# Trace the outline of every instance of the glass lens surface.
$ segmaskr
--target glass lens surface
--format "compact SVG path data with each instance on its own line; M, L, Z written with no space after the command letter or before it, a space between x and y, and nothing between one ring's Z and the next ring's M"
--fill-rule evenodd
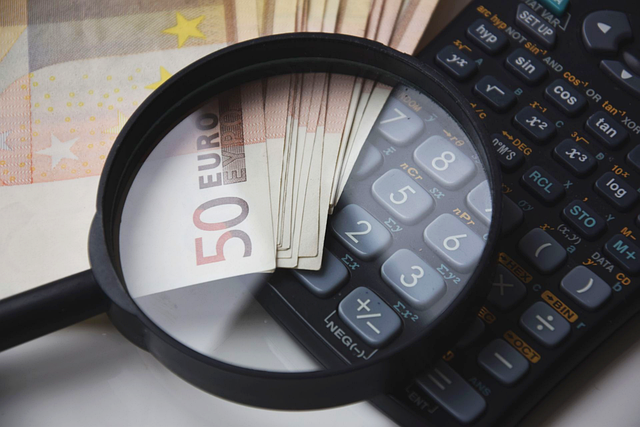
M230 89L213 97L168 131L143 163L128 192L120 219L119 250L122 271L127 290L148 318L177 341L202 354L230 364L267 371L296 372L326 369L289 329L293 317L325 338L313 344L333 347L351 363L379 357L395 345L418 337L427 325L439 316L468 283L483 253L492 216L492 200L485 165L472 142L456 120L431 97L401 83L393 87L370 80L339 74L310 73L270 77ZM294 316L283 315L283 310L294 312ZM274 305L274 298L286 302Z

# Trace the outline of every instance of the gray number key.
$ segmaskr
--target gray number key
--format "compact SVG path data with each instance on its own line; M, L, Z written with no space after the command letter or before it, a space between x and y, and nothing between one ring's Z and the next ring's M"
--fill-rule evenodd
M476 267L482 254L485 245L484 241L453 215L449 214L442 214L426 227L424 234L425 243L444 260L450 264L456 270L462 272L468 272Z
M340 302L338 312L341 319L364 341L372 347L378 348L384 346L396 336L401 331L401 321L398 315L383 301L374 293L365 287L359 287L354 290Z
M401 249L396 252L382 265L381 272L383 280L405 299L413 306L420 309L427 309L445 295L446 287L442 276L411 251L405 249Z
M322 267L319 271L301 270L295 269L291 271L306 288L318 297L323 298L329 297L345 284L349 277L347 269L343 263L326 249L324 249L323 256Z
M352 251L360 258L364 260L372 260L381 254L391 243L392 238L388 230L366 211L357 205L349 204L332 219L332 229L334 233L345 246Z
M466 198L466 202L470 210L482 220L486 225L490 224L492 215L492 198L488 181L484 181L470 191Z
M414 152L413 158L416 163L433 179L441 185L448 189L455 189L459 188L471 179L475 173L475 165L469 158L456 147L444 138L440 136L432 136L420 145Z
M390 98L380 115L377 125L379 130L386 140L395 145L402 146L409 145L422 131L424 124L421 118L399 100L394 98Z
M372 187L372 193L377 202L381 204L386 210L402 222L408 224L415 224L423 218L432 210L434 203L431 196L419 185L403 172L397 169L391 169L375 181Z

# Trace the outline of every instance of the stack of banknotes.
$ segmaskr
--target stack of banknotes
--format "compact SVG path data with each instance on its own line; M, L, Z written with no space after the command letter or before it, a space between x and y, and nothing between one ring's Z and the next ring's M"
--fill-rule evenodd
M149 2L62 0L43 2L8 0L0 2L0 220L12 227L1 227L0 238L6 244L0 251L0 265L15 284L27 276L37 281L40 275L26 272L64 265L73 270L86 259L85 251L75 265L71 255L56 264L57 255L52 253L65 240L86 242L86 227L92 215L97 181L112 143L128 118L146 97L179 70L207 54L235 43L266 35L295 32L340 33L372 39L409 54L415 51L438 0L212 0L208 1L164 0ZM274 256L270 267L320 269L327 218L336 204L366 138L392 88L351 76L332 76L318 73L272 77L260 82L265 97L259 113L254 106L244 113L263 115L263 134L268 176L255 179L268 185L269 205L265 207L271 214L271 236ZM36 237L40 243L36 250L21 243ZM17 261L27 255L33 266Z

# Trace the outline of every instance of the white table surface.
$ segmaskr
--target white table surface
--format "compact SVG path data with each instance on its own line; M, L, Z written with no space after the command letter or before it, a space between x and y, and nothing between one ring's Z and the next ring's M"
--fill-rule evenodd
M46 336L0 354L0 426L7 427L82 427L133 426L137 427L210 426L361 426L374 427L395 425L366 402L330 410L301 412L279 412L246 407L211 396L189 385L168 371L150 355L131 344L116 331L105 315L93 319ZM635 319L597 351L545 399L522 424L523 427L582 427L601 426L629 427L640 425L640 368L640 319ZM441 0L435 25L430 28L430 34L437 32L468 0ZM72 270L50 268L33 276L41 279L52 280L80 269L70 263L64 267ZM86 242L79 240L56 244L60 251L79 251ZM46 260L36 258L30 268L45 264ZM0 249L0 256L9 253Z

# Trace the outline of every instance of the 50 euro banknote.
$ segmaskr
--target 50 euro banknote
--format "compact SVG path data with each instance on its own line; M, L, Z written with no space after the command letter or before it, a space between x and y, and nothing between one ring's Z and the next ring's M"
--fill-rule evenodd
M275 270L275 246L271 217L268 171L261 82L257 81L226 92L215 97L172 129L158 144L139 170L125 199L119 238L122 271L130 293L136 297L240 275Z

